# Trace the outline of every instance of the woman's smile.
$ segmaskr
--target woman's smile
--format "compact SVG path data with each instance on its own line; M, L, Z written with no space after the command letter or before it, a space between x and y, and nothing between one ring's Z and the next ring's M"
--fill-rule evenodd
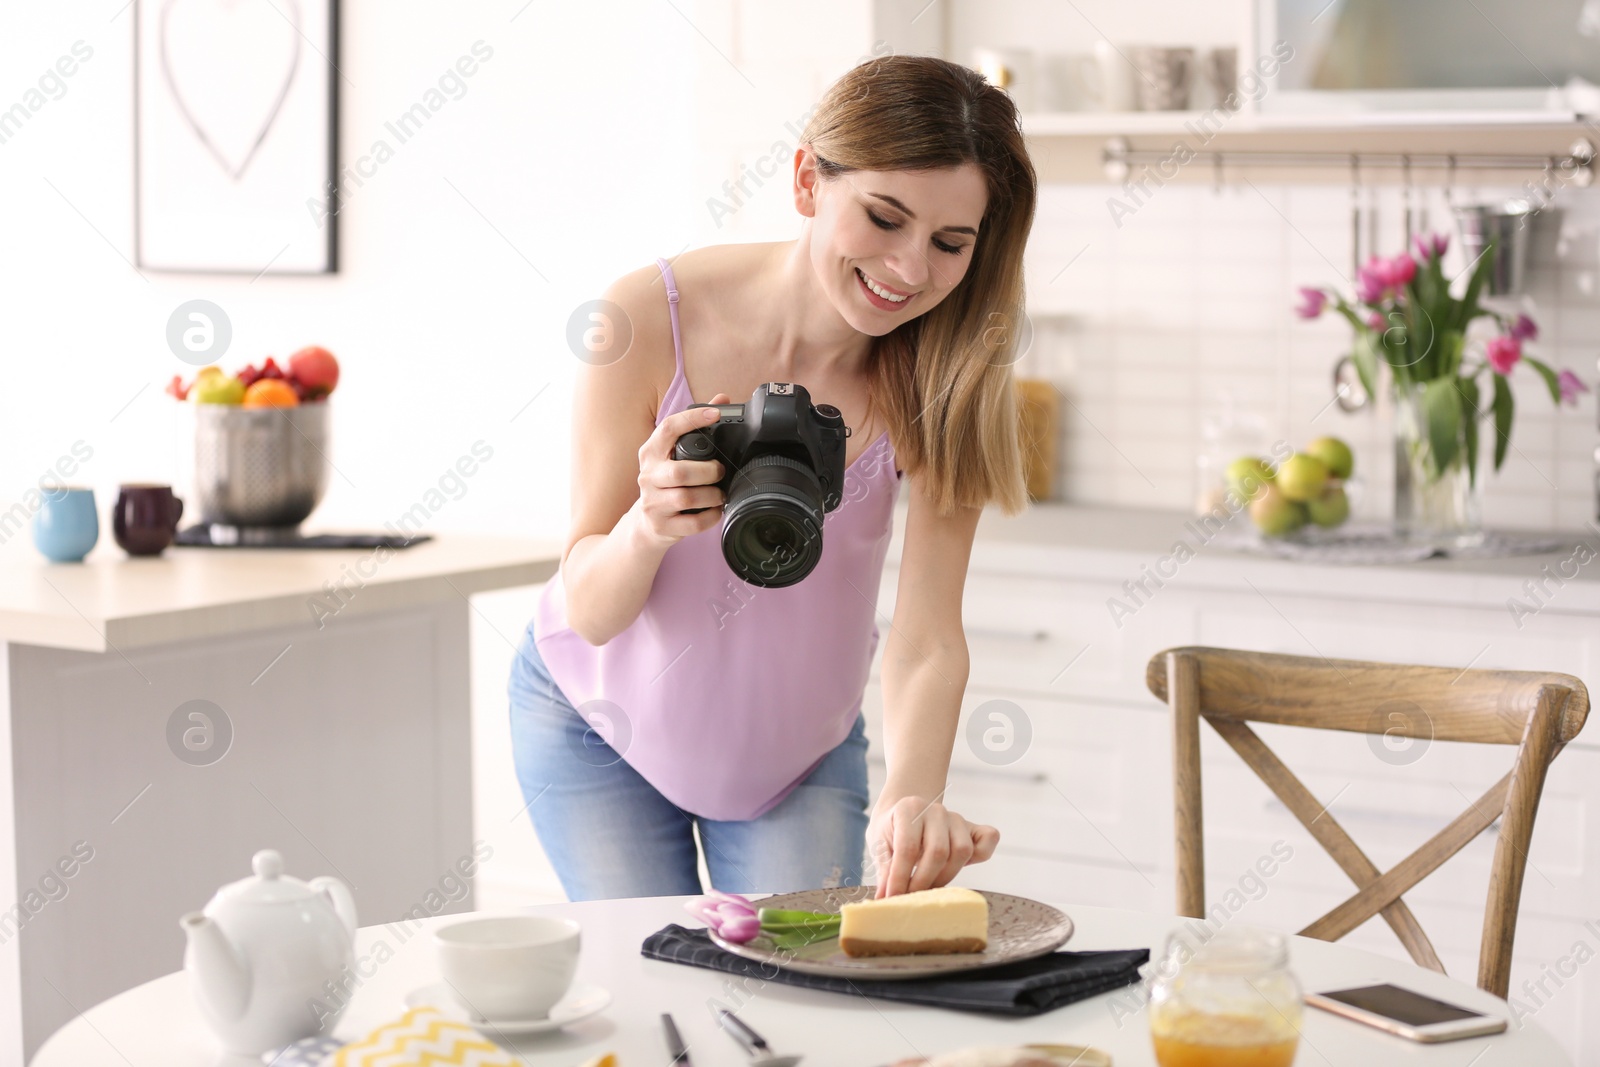
M855 270L859 286L869 301L874 306L882 310L898 311L904 308L915 294L902 291L887 285L877 279L865 274L858 266Z

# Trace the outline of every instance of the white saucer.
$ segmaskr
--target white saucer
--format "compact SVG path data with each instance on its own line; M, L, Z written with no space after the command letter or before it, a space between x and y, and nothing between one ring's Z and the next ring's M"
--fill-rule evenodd
M414 990L405 997L407 1008L433 1007L452 1020L465 1023L490 1034L526 1034L552 1031L594 1015L608 1007L612 999L610 992L599 986L575 982L566 995L553 1007L546 1018L510 1020L487 1020L478 1018L456 1001L448 985L441 981Z

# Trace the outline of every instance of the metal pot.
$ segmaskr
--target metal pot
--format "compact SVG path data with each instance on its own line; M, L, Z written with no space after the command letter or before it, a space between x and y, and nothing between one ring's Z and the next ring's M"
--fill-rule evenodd
M1487 296L1515 295L1521 292L1534 211L1528 200L1514 199L1496 204L1485 204L1456 207L1455 212L1467 263L1473 264L1490 242L1498 242L1495 257L1487 281Z
M285 408L250 408L221 404L196 404L194 491L202 522L241 527L295 527L311 514L325 493L328 477L328 403L324 401Z

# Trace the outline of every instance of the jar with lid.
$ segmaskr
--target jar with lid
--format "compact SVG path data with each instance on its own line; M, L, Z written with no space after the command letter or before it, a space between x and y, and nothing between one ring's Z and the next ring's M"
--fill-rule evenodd
M1163 1067L1289 1067L1296 1055L1303 1010L1302 988L1289 968L1286 937L1264 930L1228 926L1197 945L1187 931L1171 934L1162 958L1149 967L1146 983L1150 996L1148 1012L1156 1060Z

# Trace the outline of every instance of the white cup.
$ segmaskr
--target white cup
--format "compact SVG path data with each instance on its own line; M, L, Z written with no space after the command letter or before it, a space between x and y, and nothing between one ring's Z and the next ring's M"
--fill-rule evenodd
M1138 98L1136 88L1137 72L1123 50L1113 45L1109 40L1101 39L1094 44L1094 55L1100 67L1100 101L1105 110L1113 112L1136 110Z
M440 926L433 932L441 973L458 1003L477 1018L492 1021L542 1020L571 987L580 950L580 927L573 920L535 915L480 916Z
M1036 103L1043 111L1068 112L1091 110L1104 107L1104 73L1097 57L1088 53L1048 53L1040 56L1036 65L1037 81Z

